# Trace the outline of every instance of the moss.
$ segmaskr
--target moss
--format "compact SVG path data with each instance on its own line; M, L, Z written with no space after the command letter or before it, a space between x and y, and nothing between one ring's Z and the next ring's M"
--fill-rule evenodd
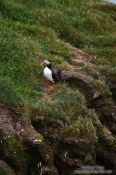
M20 168L25 169L27 168L27 161L28 157L25 152L25 149L23 145L19 140L17 137L18 136L11 136L13 137L8 137L6 141L7 145L5 145L5 148L4 148L7 155L7 159L10 161L13 166L15 166L16 169Z
M0 175L16 175L14 171L4 162L0 160Z

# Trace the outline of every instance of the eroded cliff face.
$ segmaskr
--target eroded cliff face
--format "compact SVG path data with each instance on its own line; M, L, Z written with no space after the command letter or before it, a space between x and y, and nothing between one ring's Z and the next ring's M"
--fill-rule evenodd
M45 167L45 171L49 171L50 170L53 174L57 174L53 162L54 156L52 151L50 147L46 144L42 135L37 132L36 131L33 127L34 126L30 125L23 120L22 117L17 114L12 110L5 107L0 107L0 141L1 139L0 146L0 153L1 159L5 160L8 164L10 166L14 169L15 173L19 175L31 174L37 170L38 173L41 172L41 163L42 165L42 170L43 172ZM6 167L4 168L3 166L3 171L5 171L7 175Z
M83 165L101 165L110 170L115 174L116 168L116 140L115 136L116 132L116 110L114 90L111 85L111 91L105 91L98 89L91 85L93 78L90 76L82 74L72 71L56 71L56 74L61 81L61 85L65 81L70 85L72 89L78 88L84 95L87 102L87 110L96 110L91 115L91 120L93 125L91 125L91 130L87 128L83 130L82 126L84 127L84 120L88 123L89 117L82 120L80 115L81 124L76 118L75 123L71 123L70 118L60 119L56 120L52 120L43 116L40 116L36 110L30 112L30 116L29 119L18 111L9 108L5 106L0 106L0 171L7 175L11 174L22 175L36 175L40 174L47 175L73 175L76 170ZM95 63L90 63L90 59L85 59L84 63L93 65ZM74 67L78 65L75 64L73 59L70 63ZM85 56L80 50L77 50L78 54ZM115 81L113 81L113 87L115 87ZM59 91L59 96L62 95Z
M107 126L101 123L101 118L96 117L94 120L96 127L98 133L97 138L89 138L85 135L79 138L75 133L69 132L64 132L64 129L71 127L65 122L65 124L62 122L56 122L44 121L43 117L37 116L32 118L32 125L27 124L18 116L17 120L17 114L13 111L5 107L0 107L0 120L1 124L0 133L1 131L0 138L1 142L0 143L0 152L1 162L4 160L6 163L1 164L1 172L4 172L9 175L8 167L10 166L13 170L9 170L15 174L20 175L34 174L35 175L40 173L53 175L58 174L64 175L65 174L74 174L74 170L79 168L82 165L100 165L104 166L109 169L115 171L116 165L116 143L115 136L109 131L113 129L107 122ZM105 120L102 119L102 122L105 122ZM6 166L2 166L3 164Z

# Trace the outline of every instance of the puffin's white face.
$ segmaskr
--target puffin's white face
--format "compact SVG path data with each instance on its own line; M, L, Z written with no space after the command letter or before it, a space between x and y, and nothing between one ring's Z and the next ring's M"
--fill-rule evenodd
M45 66L49 66L51 64L49 60L44 60L44 64Z

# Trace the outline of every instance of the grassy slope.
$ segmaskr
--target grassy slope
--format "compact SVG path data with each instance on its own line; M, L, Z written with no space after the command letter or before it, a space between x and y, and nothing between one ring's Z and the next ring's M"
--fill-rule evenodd
M64 44L67 42L80 48L81 48L91 54L93 54L93 58L97 66L96 68L87 67L83 65L76 69L75 71L85 72L88 74L99 76L103 74L114 77L116 76L116 54L115 50L116 42L116 35L115 31L116 25L115 21L116 19L116 6L110 4L106 4L98 0L91 0L87 1L83 0L33 0L0 0L0 100L1 104L6 104L26 113L30 113L35 110L40 115L47 117L53 120L58 118L62 119L67 116L70 117L71 125L77 118L77 116L93 116L93 111L87 109L85 100L82 94L78 90L73 90L65 84L63 85L61 93L57 95L57 91L52 95L48 95L44 90L42 82L43 79L42 72L43 67L41 63L43 60L47 58L52 60L55 67L63 67L73 55L72 51ZM84 122L86 126L79 130L88 130L83 133L88 133L91 137L91 133L95 134L95 129L92 124L91 119L86 121L86 120L79 117L80 125ZM89 125L90 130L86 129ZM58 88L56 84L56 89Z

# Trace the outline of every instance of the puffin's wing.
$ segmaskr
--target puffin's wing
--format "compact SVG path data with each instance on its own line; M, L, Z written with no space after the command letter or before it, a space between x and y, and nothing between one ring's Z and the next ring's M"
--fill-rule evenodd
M52 78L55 83L57 80L55 73L52 71Z

